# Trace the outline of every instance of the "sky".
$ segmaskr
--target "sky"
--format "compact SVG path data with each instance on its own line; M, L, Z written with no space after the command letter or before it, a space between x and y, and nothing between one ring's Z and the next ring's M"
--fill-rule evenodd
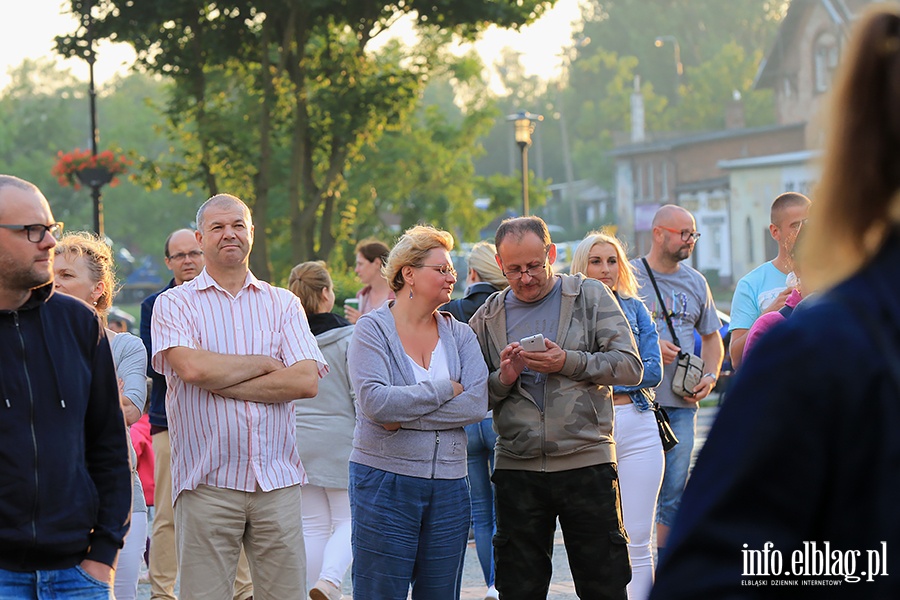
M0 0L0 10L5 22L17 26L4 28L7 32L0 37L0 91L9 83L9 70L19 65L26 58L48 57L58 61L80 79L88 80L88 67L86 61L75 59L61 60L53 52L55 36L75 31L77 20L61 11L69 4L63 0ZM521 53L526 73L546 78L553 76L559 67L561 50L570 44L572 22L579 18L578 0L557 0L553 8L537 21L519 32L490 28L475 45L485 64L491 66L499 60L503 47L509 47ZM97 46L97 61L95 65L95 77L100 84L119 72L124 72L134 59L134 53L127 45L102 43ZM410 29L401 23L397 23L397 36L406 37Z

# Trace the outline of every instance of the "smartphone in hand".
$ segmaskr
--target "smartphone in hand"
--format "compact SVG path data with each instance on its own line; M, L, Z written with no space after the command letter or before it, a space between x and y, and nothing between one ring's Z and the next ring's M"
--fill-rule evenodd
M543 335L539 333L532 336L527 337L520 340L520 344L525 351L534 352L541 352L547 350L545 344Z

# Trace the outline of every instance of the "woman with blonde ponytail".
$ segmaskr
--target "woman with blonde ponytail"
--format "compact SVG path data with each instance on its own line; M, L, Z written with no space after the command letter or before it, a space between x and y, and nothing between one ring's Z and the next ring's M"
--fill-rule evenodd
M900 518L895 507L900 493L900 438L895 431L900 420L900 4L872 5L856 23L835 80L821 184L815 192L800 257L805 278L824 291L806 307L804 301L788 319L763 335L739 372L727 401L721 408L683 496L682 507L670 535L651 598L773 598L771 586L782 581L843 584L839 587L792 588L803 597L900 598L900 578L892 577L900 564L888 549L900 547ZM826 577L810 552L830 547L832 556L858 557ZM753 560L775 553L784 558L776 574Z

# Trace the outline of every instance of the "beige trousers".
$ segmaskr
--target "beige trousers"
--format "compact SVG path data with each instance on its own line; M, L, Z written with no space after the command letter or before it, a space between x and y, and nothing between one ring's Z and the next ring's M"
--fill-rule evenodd
M253 591L254 600L303 600L306 596L305 551L302 530L300 485L266 492L258 489L252 493L201 485L197 489L181 492L175 504L176 535L181 576L180 600L226 600L230 598L242 544L247 556L252 579L256 582Z
M149 569L149 576L151 591L151 600L176 600L175 587L178 574L177 552L175 534L174 510L172 504L172 484L170 466L171 452L168 430L156 433L151 437L155 458L154 477L155 481L153 526L151 536L151 547ZM233 593L233 600L246 600L254 595L246 554L241 550Z

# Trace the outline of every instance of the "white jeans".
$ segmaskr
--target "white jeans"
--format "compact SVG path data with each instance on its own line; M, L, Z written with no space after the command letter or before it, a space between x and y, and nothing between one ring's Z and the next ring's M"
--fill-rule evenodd
M131 526L125 538L123 547L118 556L115 570L114 593L116 600L134 600L137 595L138 582L140 567L146 547L148 527L147 512L132 512L131 517Z
M649 595L654 579L654 568L651 544L651 538L656 506L663 475L664 456L654 413L650 411L639 412L633 404L615 406L614 438L616 447L624 526L630 538L628 548L632 566L632 579L627 588L628 600L645 600Z
M351 516L348 489L326 488L313 485L304 485L302 489L302 520L306 552L308 585L311 589L319 579L326 580L340 588L345 574L352 560L351 537Z

